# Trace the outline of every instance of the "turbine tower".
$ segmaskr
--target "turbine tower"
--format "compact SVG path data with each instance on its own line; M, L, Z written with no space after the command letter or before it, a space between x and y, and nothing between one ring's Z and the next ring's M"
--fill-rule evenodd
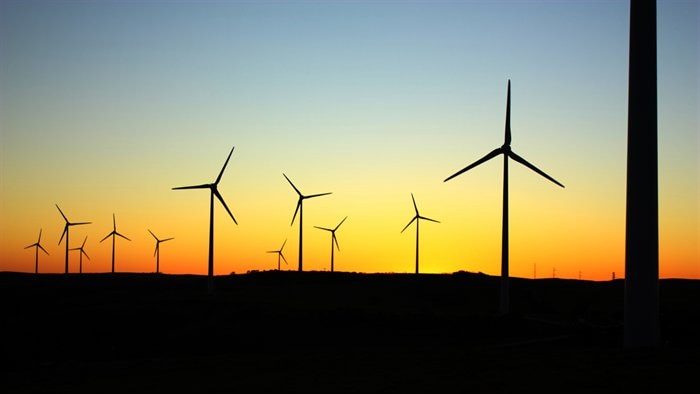
M416 256L415 273L419 275L419 223L420 219L430 221L437 223L441 223L439 221L422 216L419 213L413 194L411 192L411 195L415 211L415 216L411 220L401 231L402 234L415 220L416 224Z
M334 242L335 244L335 248L336 246L339 251L339 246L335 233L347 218L347 216L333 229L316 226L313 226L318 229L323 230L330 232L332 236L331 239L331 267L330 271L334 273Z
M154 250L154 255L156 258L156 273L159 273L159 246L161 242L165 242L174 239L173 237L164 239L158 239L154 233L149 229L148 230L148 231L153 237L156 241L155 252Z
M277 269L279 272L280 268L280 258L288 265L287 261L282 252L283 249L287 241L286 238L279 250L267 251L267 253L276 253L278 256Z
M659 265L658 200L657 59L657 9L656 1L631 0L630 5L628 120L626 210L625 279L624 304L624 346L633 348L659 346Z
M79 269L79 273L82 273L82 256L84 255L90 260L89 256L88 255L85 251L84 248L87 238L87 236L86 236L81 246L76 248L72 248L69 250L78 250L80 251L79 255L80 255L79 261L80 259Z
M56 206L59 211L65 222L64 230L59 241L59 245L62 242L64 235L66 239L65 260L65 274L68 274L69 270L69 230L70 226L83 225L87 224L91 224L91 222L69 222L68 220L57 204Z
M515 160L559 186L563 188L564 186L553 178L542 171L511 150L510 109L510 80L508 80L507 99L505 130L505 139L504 144L500 147L495 149L480 159L452 175L444 180L445 182L489 160L502 154L504 159L503 164L503 192L502 241L501 287L500 302L500 313L505 314L509 313L509 258L508 243L509 232L508 227L509 223L508 204L508 158Z
M113 231L106 235L100 242L102 242L111 236L112 238L112 245L111 268L111 272L114 273L115 271L115 240L116 236L122 237L123 238L129 241L131 241L130 239L116 231L116 221L114 213L113 215Z
M297 193L299 197L298 201L293 218L290 225L293 225L295 219L298 212L300 217L299 226L299 250L298 271L303 271L303 256L302 251L303 229L303 201L306 199L332 194L331 192L310 195L306 196L302 194L299 190L283 172L284 176Z
M42 247L40 243L41 239L42 230L40 229L37 242L33 244L26 246L25 249L28 249L33 247L36 249L35 252L35 274L38 274L38 260L39 262L38 255L39 257L38 250L41 249L45 254L49 255L47 251Z
M236 225L238 223L218 190L218 185L235 147L232 148L221 170L214 183L205 184L190 186L176 187L172 190L198 189L210 189L210 206L209 241L208 270L208 292L213 293L214 258L213 254L214 244L214 197L217 198L226 210Z

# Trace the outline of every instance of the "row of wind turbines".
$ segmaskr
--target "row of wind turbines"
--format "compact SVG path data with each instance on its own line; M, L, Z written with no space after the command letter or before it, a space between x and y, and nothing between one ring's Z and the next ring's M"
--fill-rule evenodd
M503 156L503 205L502 228L501 293L500 309L502 313L507 313L509 309L509 255L508 248L509 240L508 183L508 164L509 158L523 165L557 185L563 188L562 184L514 152L511 147L510 107L511 95L511 83L508 79L505 128L505 137L503 145L493 150L478 160L458 171L444 180L446 182L498 156ZM210 293L213 288L214 256L214 198L216 197L237 226L237 221L218 189L219 184L235 147L230 152L221 170L213 183L176 187L172 190L205 189L210 190L209 231L208 272L208 285ZM299 231L298 271L303 271L303 209L305 200L333 194L329 192L305 195L297 188L287 175L282 173L285 178L298 195L298 200L290 226L294 224L298 214ZM419 247L420 225L421 220L438 223L439 221L420 215L415 199L411 193L415 214L401 232L402 233L415 222L416 234L415 273L419 274ZM84 250L85 240L79 248L68 249L69 227L87 224L91 222L70 222L59 208L66 223L61 238L66 237L66 274L68 270L68 250L80 250L81 266L83 254L89 258ZM315 227L331 233L331 271L334 271L334 250L339 248L336 231L347 220L347 215L335 228ZM114 262L115 240L117 236L130 240L125 236L116 231L116 220L113 215L113 231L103 238L101 242L112 236L112 272L114 272ZM278 270L282 259L287 264L282 251L287 241L286 239L279 250L267 251L278 255ZM159 244L172 238L160 240L149 230L156 241L155 253L158 266ZM35 247L38 261L38 250L46 251L40 244L41 231L38 241L26 248Z
M84 239L80 247L69 248L70 227L74 226L91 224L93 222L70 222L57 204L55 205L65 222L64 229L58 243L60 246L65 236L65 273L69 273L69 251L79 251L79 273L82 273L82 257L84 256L89 260L91 259L85 250L85 245L87 241L87 235ZM116 230L116 219L113 213L113 230L100 240L101 243L112 236L111 272L115 273L115 261L116 237L120 237L128 241L132 241L127 237ZM42 250L45 254L49 255L48 251L41 245L41 240L42 230L40 229L37 242L27 246L24 249L35 248L35 273L38 273L39 267L39 250ZM156 242L154 257L156 257L156 273L159 273L160 243L174 239L172 238L159 239L149 228L148 232L152 235Z

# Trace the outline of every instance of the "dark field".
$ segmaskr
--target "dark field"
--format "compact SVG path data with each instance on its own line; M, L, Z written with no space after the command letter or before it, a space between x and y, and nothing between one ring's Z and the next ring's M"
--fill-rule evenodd
M497 316L499 278L474 274L435 275L263 272L217 278L214 295L207 295L205 277L143 274L38 275L0 272L1 334L0 392L114 393L225 392L430 392L552 392L563 393L686 392L685 387L696 387L700 372L700 280L661 280L660 285L662 346L654 351L630 351L622 348L623 281L597 282L551 279L511 279L512 315Z

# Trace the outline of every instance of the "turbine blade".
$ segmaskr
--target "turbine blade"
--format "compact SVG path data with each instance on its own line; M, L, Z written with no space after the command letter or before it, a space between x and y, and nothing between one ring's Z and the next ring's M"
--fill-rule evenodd
M119 236L129 241L132 241L129 238L117 232L115 232L115 235Z
M265 253L279 253L279 251L268 251Z
M81 246L81 248L84 247L87 240L87 236L86 236Z
M340 250L339 245L337 238L333 232L332 239L333 242L334 240L337 249L338 251Z
M108 238L113 235L113 233L109 233L109 234L104 237L104 238L99 241L102 242Z
M48 255L50 254L41 246L42 245L37 244L38 247Z
M186 186L180 187L176 187L172 188L172 190L176 190L193 189L210 189L212 188L212 184L202 184L200 185Z
M511 151L507 154L516 161L522 164L541 175L547 179L558 185L564 189L564 185L563 185L550 176L545 173L512 151Z
M440 223L439 221L429 218L421 216L419 216L419 220L420 219L431 221L433 222Z
M236 225L237 224L238 224L234 216L228 207L220 193L219 193L217 189L213 189L212 191L224 207Z
M504 146L510 146L511 142L511 138L510 117L510 79L508 80L507 97L506 119L505 130L505 139Z
M81 248L80 251L81 249L81 253L85 255L88 260L90 260L90 258L88 254Z
M289 183L294 189L300 197L303 197L302 193L298 190L298 189L287 176L283 173L283 175L287 180Z
M414 216L411 220L401 231L402 234L418 217L419 216Z
M287 265L288 265L287 261L283 254L282 254L280 250L279 254L282 259L285 263Z
M161 242L165 242L171 240L175 239L173 238L175 237L172 237L168 238L165 239L159 241Z
M116 231L116 222L115 215L113 212L113 230Z
M41 228L39 234L37 244L40 243L42 233L42 229Z
M154 250L154 254L153 256L155 257L159 249L159 243L157 242Z
M416 215L420 215L419 214L413 193L411 193L411 195L414 207L416 214Z
M234 145L231 150L220 172L217 178L216 177L215 185L219 183L221 179L225 169L227 165L235 147Z
M69 224L68 226L68 222L67 221L65 227L64 225L64 230L59 240L58 244L61 244L62 240L66 234L68 230Z
M287 240L286 238L282 245L280 249L280 253L282 251L287 241Z
M334 229L334 231L338 229L343 223L347 218L347 215Z
M316 226L314 226L315 228L327 231L333 232L333 230L332 229Z
M40 246L37 244L32 244L27 246L23 249L28 249L33 247Z
M154 237L157 242L159 241L158 239L153 232L149 229L147 229L150 234Z
M497 156L503 152L502 148L497 148L492 151L480 159L466 167L454 174L444 180L445 182L483 163Z
M294 224L295 219L298 212L302 203L302 198L300 194L300 197L294 213L293 218L291 222L290 226Z
M68 220L60 208L57 204L55 204L61 215L64 219L66 222L67 224L68 222Z
M323 193L310 195L308 196L304 196L304 198L312 198L327 195L332 194L332 192L326 192L328 193Z
M69 223L69 225L82 225L91 224L91 222L78 222L74 223Z

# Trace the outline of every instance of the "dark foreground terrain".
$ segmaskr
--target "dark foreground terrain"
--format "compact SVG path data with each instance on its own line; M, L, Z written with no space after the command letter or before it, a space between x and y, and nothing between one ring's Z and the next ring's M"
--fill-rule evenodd
M497 316L499 277L465 273L435 275L263 272L216 278L214 294L206 293L206 277L144 274L37 275L0 272L0 356L0 392L113 393L232 392L342 392L509 393L518 391L567 393L684 392L696 386L700 368L700 280L662 280L660 286L662 347L653 351L633 351L622 349L623 281L600 282L548 279L536 280L512 279L512 315Z

